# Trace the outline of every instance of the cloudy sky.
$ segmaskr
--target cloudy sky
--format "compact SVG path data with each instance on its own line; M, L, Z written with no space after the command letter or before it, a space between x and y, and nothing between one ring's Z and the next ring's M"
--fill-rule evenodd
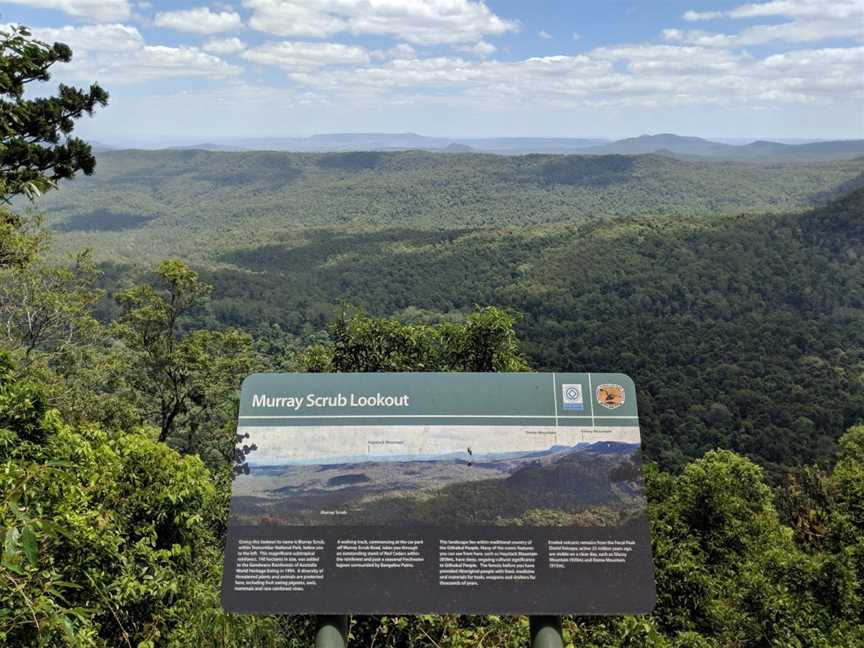
M112 93L111 106L80 128L83 135L107 142L172 138L192 142L207 138L301 135L324 132L409 131L442 136L625 136L662 132L719 137L864 138L864 0L774 0L746 3L717 0L329 0L227 0L218 4L164 0L1 0L0 23L25 23L41 40L69 43L76 59L54 78L81 84L97 80Z

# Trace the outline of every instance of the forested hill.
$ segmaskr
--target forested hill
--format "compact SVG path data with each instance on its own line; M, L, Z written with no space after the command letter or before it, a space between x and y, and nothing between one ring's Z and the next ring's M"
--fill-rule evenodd
M829 460L838 435L864 417L864 188L815 211L784 214L719 216L707 220L678 217L635 217L582 225L435 231L386 228L339 228L288 230L266 245L237 245L217 258L218 267L199 267L203 280L216 286L205 323L239 326L281 344L295 336L304 341L333 321L345 304L359 306L376 315L416 322L460 319L476 305L497 304L523 314L517 329L532 368L571 371L624 371L640 386L640 410L647 454L668 467L676 467L714 447L732 447L766 464L793 464ZM106 286L127 283L137 271L131 267L104 265Z
M232 246L235 241L265 242L289 229L308 226L376 225L428 229L492 227L558 223L578 223L611 217L654 215L690 217L747 212L777 212L803 209L864 183L864 158L844 161L779 164L681 161L658 155L557 156L551 155L506 156L412 152L362 152L323 154L268 152L214 152L195 150L106 152L99 156L96 175L66 184L64 191L48 194L36 207L50 214L57 235L54 250L69 251L90 245L101 260L155 260L169 254L202 261Z

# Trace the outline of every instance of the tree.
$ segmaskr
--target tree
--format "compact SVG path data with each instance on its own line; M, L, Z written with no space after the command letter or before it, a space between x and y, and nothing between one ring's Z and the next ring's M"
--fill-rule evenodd
M35 230L31 227L32 223L27 222L19 216L4 206L0 206L0 268L11 267L24 267L35 257L44 239L44 233Z
M57 181L73 177L77 173L92 174L96 163L90 145L71 135L76 120L86 114L90 116L97 107L107 105L108 93L95 83L85 90L62 84L58 86L56 95L24 98L28 85L34 82L48 82L51 78L50 70L56 63L68 63L72 58L71 48L61 43L49 44L33 39L27 28L14 25L0 31L0 202L9 203L14 196L24 195L31 199L56 186ZM26 263L34 254L37 237L24 233L22 219L4 207L0 212L0 267Z
M103 292L93 288L97 271L88 250L77 255L70 267L54 266L41 263L28 267L0 269L0 337L8 350L20 352L24 363L31 361L33 353L38 350L51 356L64 352L74 343L93 333L98 325L90 313Z
M197 456L185 456L141 433L109 433L92 424L71 426L47 406L39 388L19 380L7 357L0 354L0 619L0 646L69 646L95 648L107 646L287 645L274 637L276 621L222 615L217 601L219 571L222 559L219 536L226 510L208 471Z
M250 336L235 329L184 331L182 319L209 295L211 287L199 281L197 274L180 261L164 261L155 269L156 285L144 284L119 293L116 298L123 312L114 325L114 333L134 355L131 377L132 386L138 394L147 418L159 428L159 441L164 442L177 430L178 423L182 418L187 426L183 447L192 451L195 438L206 420L209 431L228 415L225 404L251 369L253 361ZM225 449L226 460L231 450Z
M395 319L373 318L361 312L345 313L330 327L330 343L313 346L302 356L308 371L367 372L396 371L527 371L527 365L519 350L514 330L515 316L503 309L488 307L474 311L463 323L444 322L436 325L407 324Z
M56 96L24 99L26 87L34 81L48 82L51 78L50 68L58 62L67 63L72 59L72 50L63 43L48 44L31 38L28 28L12 25L7 31L0 31L0 109L0 173L2 180L0 195L5 200L20 194L34 197L56 186L56 181L73 177L79 170L91 175L95 167L95 160L90 146L78 138L70 137L75 121L85 114L91 115L96 107L108 105L108 93L94 82L86 91L60 83Z

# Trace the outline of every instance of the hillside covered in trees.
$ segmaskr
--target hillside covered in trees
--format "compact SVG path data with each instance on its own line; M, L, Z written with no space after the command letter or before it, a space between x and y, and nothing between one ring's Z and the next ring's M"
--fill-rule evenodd
M672 469L716 446L734 448L769 466L830 461L838 435L864 417L864 385L859 378L864 357L864 191L859 190L816 210L772 215L717 215L709 218L635 217L586 224L428 231L399 228L317 228L286 232L263 246L237 247L220 255L217 267L200 265L201 278L214 286L208 310L197 313L198 326L236 326L293 354L315 339L346 306L357 306L372 314L416 322L461 321L476 305L497 304L520 314L516 327L531 367L553 371L623 371L633 376L640 390L640 411L647 456ZM142 275L134 265L105 264L101 281L109 295ZM98 315L107 321L118 313L114 300L102 299Z
M722 214L800 211L864 185L864 158L840 161L783 163L688 162L657 155L558 156L554 155L506 156L467 154L356 152L321 154L269 152L164 151L111 151L98 155L98 169L92 177L80 178L36 203L39 210L52 214L56 250L71 252L83 246L94 248L98 261L157 262L160 254L209 263L237 244L263 244L308 227L381 226L428 230L507 227L558 223L575 224L626 216L711 217Z
M109 95L98 85L28 100L24 87L72 56L68 46L35 43L23 29L0 32L3 107L0 158L0 403L0 646L255 646L298 647L310 644L311 618L226 615L217 600L233 467L238 387L252 371L624 371L637 381L658 592L658 607L647 617L565 619L565 632L572 645L708 648L779 646L852 647L864 644L864 215L861 160L772 166L678 161L660 156L571 157L380 154L111 153L97 160L87 144L71 135L75 120L106 105ZM425 615L357 618L351 632L357 646L517 647L527 643L527 619ZM38 203L50 232L30 214L28 204L48 192Z

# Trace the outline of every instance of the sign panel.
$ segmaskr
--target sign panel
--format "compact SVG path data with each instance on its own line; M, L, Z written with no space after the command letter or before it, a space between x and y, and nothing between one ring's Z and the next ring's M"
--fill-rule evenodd
M632 380L622 374L532 374L399 373L395 374L255 374L243 383L222 594L223 605L228 611L268 614L409 614L414 613L643 614L654 608L655 590L642 470L635 390Z

